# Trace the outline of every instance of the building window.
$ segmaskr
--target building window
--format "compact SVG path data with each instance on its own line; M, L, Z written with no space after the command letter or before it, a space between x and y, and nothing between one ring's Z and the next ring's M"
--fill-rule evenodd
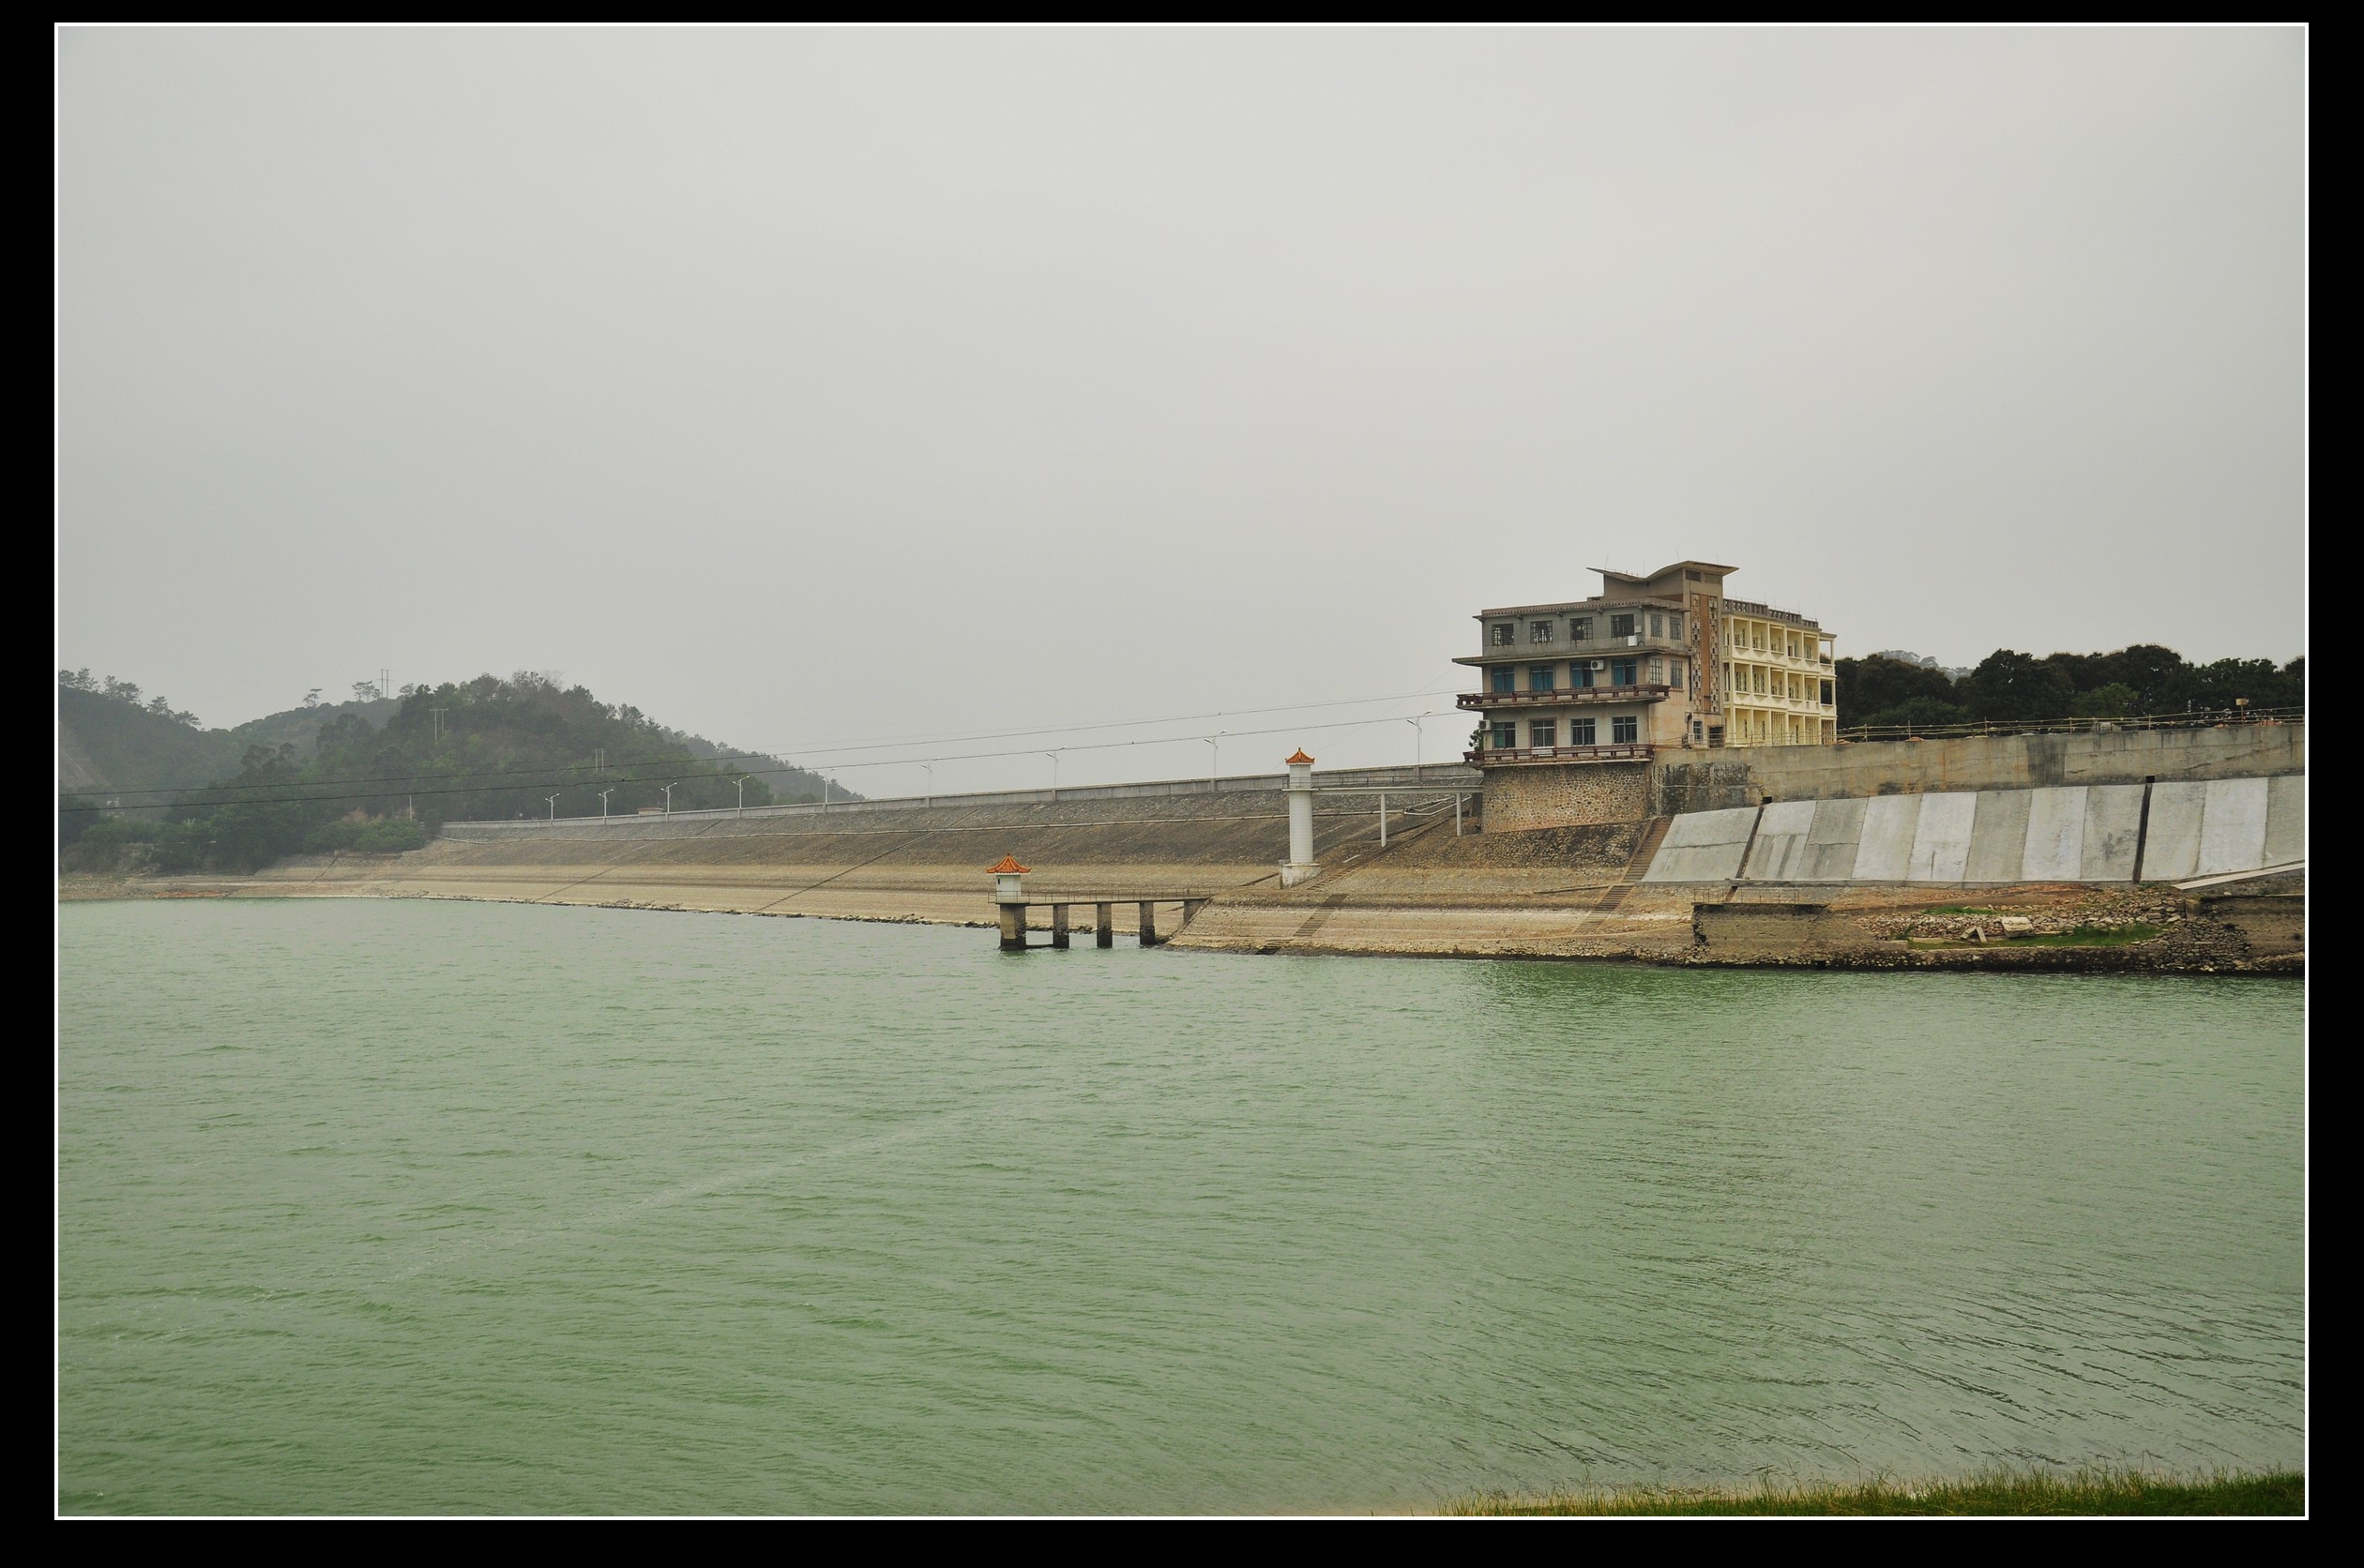
M1590 641L1592 636L1591 618L1587 617L1572 617L1569 624L1569 639L1571 642Z
M1515 627L1510 623L1493 625L1491 628L1491 645L1499 647L1509 646L1514 642Z
M1638 740L1638 716L1629 715L1620 715L1612 716L1612 729L1613 742L1616 744L1632 744Z
M1668 635L1678 641L1683 638L1683 615L1679 612L1674 612L1667 615Z
M1647 662L1647 680L1652 685L1665 684L1666 676L1664 658L1653 656Z
M1497 694L1510 694L1516 691L1516 671L1514 667L1502 666L1493 668L1490 672L1492 690Z
M1597 721L1592 716L1575 718L1570 721L1570 745L1588 746L1597 744Z
M1766 670L1761 666L1752 666L1753 677L1753 691L1757 694L1767 694Z
M1695 717L1690 721L1691 737L1695 742L1704 738L1704 730L1702 721Z
M1681 659L1670 660L1670 683L1674 689L1682 689L1685 684L1684 677L1684 664Z
M1531 746L1538 747L1550 747L1556 745L1556 720L1535 720L1530 722Z
M1635 615L1629 613L1624 614L1613 614L1609 617L1610 634L1614 639L1636 635Z
M1610 659L1610 685L1621 686L1627 686L1638 684L1638 660L1630 657Z
M1664 634L1664 618L1662 614L1653 611L1649 616L1650 636L1661 638Z
M1595 661L1580 660L1570 660L1571 687L1589 688L1595 685L1595 671L1592 666Z
M1552 692L1554 688L1555 667L1551 664L1530 666L1528 671L1529 689L1534 692Z
M1529 623L1529 640L1531 643L1541 644L1549 644L1554 641L1554 622L1548 620L1538 620Z
M1834 704L1834 685L1832 681L1825 680L1820 683L1820 701L1823 706L1830 706Z
M1497 721L1491 726L1491 745L1493 749L1508 750L1516 748L1516 721Z

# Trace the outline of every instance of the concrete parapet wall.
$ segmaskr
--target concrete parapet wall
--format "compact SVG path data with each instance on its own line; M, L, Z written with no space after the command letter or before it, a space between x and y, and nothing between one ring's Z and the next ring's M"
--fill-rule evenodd
M2141 784L2101 784L1782 802L1676 815L1644 881L1967 884L2161 882L2260 869L2304 860L2305 778L2287 776Z
M2147 780L2204 780L2302 775L2306 769L2304 724L2244 724L2212 728L1983 736L1822 746L1730 748L1663 756L1652 763L1656 808L1662 813L1682 813L1788 801L2114 784L2141 784Z

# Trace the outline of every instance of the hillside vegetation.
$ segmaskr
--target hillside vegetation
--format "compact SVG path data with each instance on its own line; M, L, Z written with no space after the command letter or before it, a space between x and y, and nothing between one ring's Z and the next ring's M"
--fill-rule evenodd
M630 813L650 807L681 810L772 804L778 796L759 769L771 759L735 758L710 743L659 725L633 707L604 704L581 686L564 689L537 674L522 673L506 680L487 674L466 683L411 688L382 706L382 724L356 707L315 727L308 750L295 739L251 745L198 788L111 789L105 799L71 794L61 799L61 842L81 850L77 862L109 860L123 847L137 844L160 870L249 870L294 853L345 850L390 852L417 847L446 821ZM769 771L794 799L818 798L820 776L775 763ZM181 728L192 747L221 743L235 733ZM61 686L61 709L68 699L114 700ZM130 720L101 713L98 725L124 728ZM131 721L157 717L117 701Z
M2135 645L2110 653L2032 655L2007 649L1994 651L1958 683L1941 671L1878 656L1836 660L1837 701L1841 727L1939 727L1954 724L2121 717L2231 709L2243 700L2253 708L2296 708L2305 702L2304 658L2278 667L2266 659L2226 659L2196 666L2163 645Z

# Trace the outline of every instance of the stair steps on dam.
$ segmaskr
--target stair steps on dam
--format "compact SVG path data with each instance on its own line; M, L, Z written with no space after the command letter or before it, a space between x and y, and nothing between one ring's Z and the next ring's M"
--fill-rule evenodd
M2251 872L2305 858L2305 777L2282 776L1904 794L1801 801L1681 814L1670 820L1656 856L1639 880L1646 883L1739 882L1976 885L2029 882L2181 882L2196 877Z

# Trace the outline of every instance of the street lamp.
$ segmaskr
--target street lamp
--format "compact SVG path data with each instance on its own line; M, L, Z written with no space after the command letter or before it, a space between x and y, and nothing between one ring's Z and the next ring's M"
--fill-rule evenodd
M1415 770L1417 782L1421 765L1421 718L1417 716L1404 719L1415 729Z
M1214 735L1203 738L1210 747L1210 764L1209 780L1210 792L1218 787L1217 782L1220 754L1220 740L1225 732L1218 731Z
M609 819L609 798L614 792L613 786L609 789L598 792L602 807L602 822Z
M737 803L735 810L737 814L743 814L744 805L744 785L747 781L747 776L741 776L735 780L737 788Z
M1056 802L1058 788L1058 776L1060 754L1056 749L1044 753L1053 762L1053 776L1051 792L1053 802Z
M923 761L921 764L925 773L925 783L923 791L923 804L932 807L932 761Z
M674 790L678 784L677 780L663 787L663 792L665 799L665 814L671 814L671 795Z
M554 823L554 811L555 802L558 797L557 792L549 797L545 797L550 806L550 821Z

